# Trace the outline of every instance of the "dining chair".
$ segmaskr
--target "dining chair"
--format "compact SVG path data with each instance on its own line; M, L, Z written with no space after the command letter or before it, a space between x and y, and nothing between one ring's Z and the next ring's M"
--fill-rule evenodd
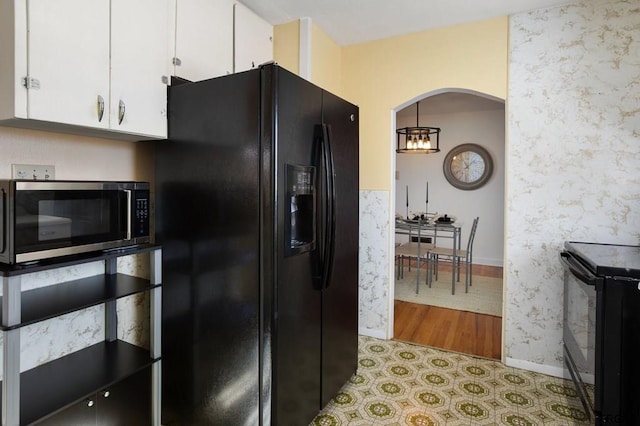
M441 259L447 259L451 261L452 270L452 274L457 274L457 281L460 281L460 275L461 263L465 262L465 292L468 292L468 289L472 284L473 245L479 219L477 216L473 222L468 241L466 250L459 249L454 252L452 248L436 247L430 248L426 254L427 260L427 265L428 285L431 286L431 275L434 275L436 280L438 279L438 264ZM452 294L455 294L455 280L452 279Z
M425 261L427 252L431 249L435 247L433 244L421 242L419 247L417 242L410 242L399 245L395 249L395 256L400 259L398 274L399 279L403 279L403 271L404 267L403 260L409 259L410 260L408 268L411 272L411 260L416 260L419 258L423 261Z
M408 267L411 272L411 265L412 261L416 260L416 267L420 268L420 261L426 261L426 255L430 249L435 248L434 244L422 241L421 238L420 232L413 232L409 231L409 242L398 245L395 248L395 259L398 264L397 279L404 279L404 262L407 258L409 261ZM419 291L419 271L416 278L416 295ZM425 272L425 284L428 276ZM416 241L413 240L415 236Z

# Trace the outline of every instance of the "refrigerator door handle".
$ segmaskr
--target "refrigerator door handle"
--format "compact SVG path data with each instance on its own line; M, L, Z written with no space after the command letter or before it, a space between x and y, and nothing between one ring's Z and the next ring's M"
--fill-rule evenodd
M326 124L316 126L315 133L316 147L314 153L315 158L314 162L320 171L318 188L319 199L317 215L319 225L317 231L316 237L317 243L313 257L314 261L313 281L315 289L320 290L327 288L330 283L330 276L333 266L334 243L335 237L335 186L333 170L334 166L330 140L330 130Z
M335 251L336 212L335 207L336 196L335 187L335 175L334 160L331 145L331 127L323 122L322 128L323 150L324 165L325 165L326 186L327 220L327 228L325 231L325 250L323 274L323 283L322 288L328 288L331 283L330 276L332 271Z

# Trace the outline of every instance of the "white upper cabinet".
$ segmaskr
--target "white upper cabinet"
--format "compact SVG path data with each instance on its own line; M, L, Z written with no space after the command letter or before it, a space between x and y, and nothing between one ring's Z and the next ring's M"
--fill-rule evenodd
M15 0L2 2L0 8L0 56L3 60L0 70L0 120L6 124L40 129L132 140L155 138L166 138L166 86L161 79L170 75L170 53L169 32L170 0L137 0L131 3L124 0Z
M234 8L234 72L239 72L248 70L258 66L263 63L273 60L273 26L245 6L240 3L235 3Z
M28 118L32 119L85 126L105 128L109 127L108 110L100 117L99 110L100 102L106 109L109 99L109 2L104 0L29 0L28 5L28 47L27 73L23 77L29 77L29 88L24 90L28 100Z
M198 81L232 73L233 69L233 0L176 0L175 21L175 36L174 75L190 81Z
M193 82L251 69L273 59L273 27L242 4L231 0L6 0L0 3L0 124L46 130L132 140L161 139L167 137L166 101L167 85L171 74Z
M171 26L170 19L169 1L147 0L111 0L111 71L110 128L127 133L160 136L164 138L167 134L166 103L166 80L171 73L171 52L168 33Z

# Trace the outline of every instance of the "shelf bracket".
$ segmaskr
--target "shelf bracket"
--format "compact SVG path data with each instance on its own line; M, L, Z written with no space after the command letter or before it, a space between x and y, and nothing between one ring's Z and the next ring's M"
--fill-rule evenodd
M162 296L162 285L152 290L150 296L150 351L151 357L155 359L161 357ZM152 424L156 426L161 424L161 361L157 361L152 368ZM162 250L158 249L150 253L150 277L149 277L151 285L159 285L162 281Z
M161 379L162 378L161 369L162 362L163 361L159 360L152 365L152 409L152 426L161 426Z
M4 374L2 382L2 425L20 425L20 329L14 329L12 330L3 332L3 370Z
M20 424L20 328L14 329L2 332L3 340L3 363L2 398L2 425L16 425ZM12 277L2 277L2 326L7 327L19 324L21 320L21 276L14 276Z
M160 286L153 289L150 294L150 350L152 358L159 358L161 355L161 350L162 298L162 287ZM150 253L150 284L157 285L161 284L162 278L162 250L158 249Z
M111 342L117 340L117 301L112 300L105 302L105 340ZM105 273L108 280L110 276L114 278L117 273L117 258L105 259Z

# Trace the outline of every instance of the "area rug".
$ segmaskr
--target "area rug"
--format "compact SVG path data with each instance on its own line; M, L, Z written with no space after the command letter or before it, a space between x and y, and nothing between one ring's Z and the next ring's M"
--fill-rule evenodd
M502 278L485 277L474 275L472 285L465 294L464 274L461 275L461 280L456 283L456 290L454 295L451 294L451 273L440 271L437 282L434 278L431 289L425 284L425 270L420 270L420 281L419 294L416 294L416 274L414 268L410 273L405 267L403 279L395 281L395 299L403 301L460 310L498 316L502 316L502 297L503 293Z

